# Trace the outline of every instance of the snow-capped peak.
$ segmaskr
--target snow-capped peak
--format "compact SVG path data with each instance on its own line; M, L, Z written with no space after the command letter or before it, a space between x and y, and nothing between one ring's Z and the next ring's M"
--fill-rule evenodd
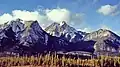
M21 20L23 19L18 18L15 20L19 22L24 20Z
M62 21L60 24L60 26L67 24L65 21Z
M77 30L72 27L71 27L68 25L67 24L64 20L63 22L59 23L54 23L47 27L45 30L45 31L49 32L52 36L54 33L54 36L60 37L62 34L71 33L77 32Z
M76 29L70 26L64 21L60 23L54 23L47 27L45 30L47 32L51 35L53 36L60 37L62 35L66 36L64 37L68 39L69 39L70 43L72 38L72 40L77 37L78 38L76 39L82 38L77 35L74 33L79 33ZM81 33L80 35L82 36ZM78 41L79 40L77 40L77 41Z

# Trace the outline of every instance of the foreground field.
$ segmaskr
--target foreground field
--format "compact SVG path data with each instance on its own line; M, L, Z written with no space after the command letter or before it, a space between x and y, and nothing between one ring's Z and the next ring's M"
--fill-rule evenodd
M51 57L48 53L48 55L42 56L42 55L35 57L36 56L26 57L28 56L20 57L0 57L0 67L120 67L120 57L114 57L102 56L96 59L92 58L93 59L84 59L76 58L78 59L72 58L67 58L63 56L64 57L58 57L58 55L51 55Z

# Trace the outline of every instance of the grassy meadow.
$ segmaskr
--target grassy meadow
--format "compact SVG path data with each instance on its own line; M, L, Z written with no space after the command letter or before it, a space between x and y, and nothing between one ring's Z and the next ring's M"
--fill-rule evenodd
M120 57L115 57L105 56L101 56L97 58L85 59L78 58L64 57L66 56L59 57L58 55L54 55L46 54L47 55L42 56L44 55L34 56L28 56L30 57L26 56L20 56L4 57L0 57L0 67L120 67Z

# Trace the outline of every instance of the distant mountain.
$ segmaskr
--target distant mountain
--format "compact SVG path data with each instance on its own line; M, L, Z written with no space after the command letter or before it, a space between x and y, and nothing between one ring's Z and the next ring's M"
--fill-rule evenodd
M84 37L84 41L92 40L97 42L94 44L94 47L96 53L102 52L101 53L107 52L120 53L120 37L111 31L109 30L103 29L99 29L99 30L88 34Z
M55 22L46 28L45 29L46 32L53 36L59 37L63 35L69 42L76 42L82 40L83 36L87 33L84 33L80 31L78 31L74 28L70 26L64 21L60 23L57 23Z

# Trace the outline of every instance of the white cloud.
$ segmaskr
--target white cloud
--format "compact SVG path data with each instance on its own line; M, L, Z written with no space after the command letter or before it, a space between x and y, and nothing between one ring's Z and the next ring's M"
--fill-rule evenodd
M43 15L37 11L33 11L19 10L13 10L11 14L7 13L4 14L0 16L0 24L2 24L8 21L9 21L19 18L25 21L31 20L35 21L35 20L39 21L40 25L43 27L45 27L47 23L48 24L49 24L49 20L48 20L47 16Z
M41 13L41 11L34 10L36 11L19 10L13 10L11 14L10 13L6 13L0 16L0 24L2 24L8 21L9 21L19 18L26 21L31 20L35 20L39 21L40 25L44 28L50 24L54 22L58 22L65 21L71 23L69 22L74 22L75 23L79 21L76 21L81 19L79 18L83 17L78 14L74 14L69 11L70 10L57 8L55 9L44 9Z
M6 15L6 13L1 16L0 15L0 20L2 23L12 20L19 18L26 21L31 20L40 20L44 19L44 16L40 15L39 12L35 11L32 12L24 10L14 10L13 9L12 14L7 13Z
M71 15L70 20L72 25L76 25L77 24L78 25L84 21L84 19L83 19L85 15L84 13L79 13L75 14L72 14L72 17Z
M32 12L24 10L23 11L19 10L16 10L12 11L12 14L14 19L19 18L23 20L27 20L25 21L32 20L38 20L41 16L40 17L39 12L35 11Z
M70 20L71 15L70 11L66 9L62 9L58 8L59 9L48 10L46 11L46 15L47 15L49 19L55 22L62 22L63 20L67 22L71 21Z
M12 20L12 16L10 14L6 13L1 16L0 17L0 24L2 24L10 20Z
M105 6L100 6L102 7L98 9L97 12L104 15L113 15L111 16L119 14L117 8L118 10L118 5L113 5L115 6L109 5L103 5Z
M94 31L94 30L88 27L82 29L78 29L78 31L81 31L89 33Z

